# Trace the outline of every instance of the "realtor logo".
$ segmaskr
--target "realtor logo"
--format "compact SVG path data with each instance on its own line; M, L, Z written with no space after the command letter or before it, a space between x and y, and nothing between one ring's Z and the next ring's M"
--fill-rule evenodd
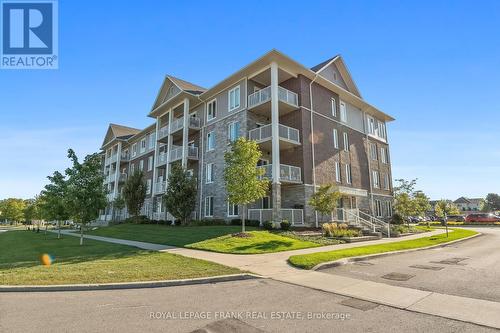
M1 16L2 20L1 29L1 57L0 68L5 69L58 69L57 10L57 2L53 0L28 1L5 0L1 2Z

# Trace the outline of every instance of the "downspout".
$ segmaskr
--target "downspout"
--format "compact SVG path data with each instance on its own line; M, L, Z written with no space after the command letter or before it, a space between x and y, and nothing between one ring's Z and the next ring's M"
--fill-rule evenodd
M311 137L311 141L312 163L312 170L313 188L313 192L316 193L316 186L315 165L315 159L314 140L314 136L313 115L313 104L312 85L318 77L319 73L316 73L314 79L310 82L309 86L310 102L310 115ZM315 226L319 228L318 221L318 215L316 210L315 212Z
M367 158L369 186L370 194L370 215L374 216L373 214L374 204L373 191L372 178L370 164L369 146L369 140L367 132L366 121L366 111L363 111L363 123L365 135L366 142L365 149L365 153Z
M199 96L197 96L198 100L203 103L203 115L201 119L203 119L204 120L201 128L200 148L199 146L200 157L199 170L198 169L199 175L199 189L200 187L199 196L199 218L197 219L201 220L202 218L203 206L203 185L204 179L203 181L204 167L203 163L204 161L204 140L205 132L204 134L205 127L206 121L205 123L206 111L206 102L202 100Z

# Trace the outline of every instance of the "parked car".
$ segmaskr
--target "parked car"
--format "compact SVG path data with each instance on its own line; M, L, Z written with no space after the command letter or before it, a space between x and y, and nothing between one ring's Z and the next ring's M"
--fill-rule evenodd
M495 215L491 213L474 213L467 215L467 216L465 220L467 222L485 222L487 223L500 222L500 216Z
M463 222L465 221L465 217L462 215L449 215L447 220L450 221Z

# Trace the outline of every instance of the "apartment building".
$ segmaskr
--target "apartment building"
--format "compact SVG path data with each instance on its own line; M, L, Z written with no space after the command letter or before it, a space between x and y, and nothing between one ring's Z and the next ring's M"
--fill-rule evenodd
M171 76L166 76L148 116L154 119L154 124L143 130L111 124L102 145L104 170L110 202L117 196L127 175L137 168L144 171L148 184L148 196L142 213L154 219L171 219L162 202L172 164L179 163L197 177L198 189L197 206L193 216L197 218L232 219L241 215L241 208L228 203L223 178L224 166L224 153L230 149L231 142L242 136L257 141L263 154L258 166L265 170L265 174L272 182L267 196L249 206L247 217L263 221L287 219L295 225L317 225L323 221L307 203L317 187L327 183L335 184L344 195L338 206L357 214L364 214L382 219L392 215L392 183L390 157L386 123L395 119L364 101L341 56L336 56L312 68L308 68L276 50L272 50L208 89ZM113 210L110 205L102 215L101 219L110 219Z

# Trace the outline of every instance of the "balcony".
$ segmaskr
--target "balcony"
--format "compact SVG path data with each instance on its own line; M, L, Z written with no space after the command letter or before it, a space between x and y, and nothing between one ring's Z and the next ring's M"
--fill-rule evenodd
M182 117L176 119L172 122L170 130L170 134L173 134L184 128L184 120ZM190 116L188 121L189 129L193 131L198 131L201 127L201 119L197 117L192 117Z
M159 129L158 136L158 138L156 138L160 141L168 136L169 131L168 130L168 126L169 125L165 126Z
M130 159L130 154L128 153L121 153L121 162L128 162Z
M303 213L303 209L280 209L281 219L289 221L293 225L303 225L304 223ZM272 213L273 209L248 209L248 218L251 220L259 220L261 224L266 221L273 221Z
M280 164L280 175L279 180L283 183L302 183L301 176L301 168L299 167L282 164ZM265 171L263 177L270 178L268 179L273 179L272 174L272 163L267 165L259 166L259 168L263 168Z
M183 147L181 146L172 146L172 149L170 153L170 162L173 162L182 159L182 155ZM198 158L198 147L194 146L188 146L188 159L193 159L197 160Z
M125 173L120 173L119 180L119 182L123 183L126 182L128 175Z
M167 185L167 183L166 181L162 181L161 179L162 178L158 179L156 184L155 185L155 189L154 193L157 194L161 194L165 193Z
M300 139L299 130L294 128L279 124L280 149L287 149L300 144ZM257 141L260 144L267 150L271 150L272 146L271 142L272 138L272 125L268 124L263 126L249 131L249 139Z
M156 166L161 166L165 164L166 164L167 160L167 153L165 152L161 152L158 154L158 158L157 161Z
M248 109L253 111L257 113L264 114L270 111L271 92L271 88L272 87L268 86L248 96ZM282 87L278 86L279 115L284 115L298 108L298 96L297 94Z

